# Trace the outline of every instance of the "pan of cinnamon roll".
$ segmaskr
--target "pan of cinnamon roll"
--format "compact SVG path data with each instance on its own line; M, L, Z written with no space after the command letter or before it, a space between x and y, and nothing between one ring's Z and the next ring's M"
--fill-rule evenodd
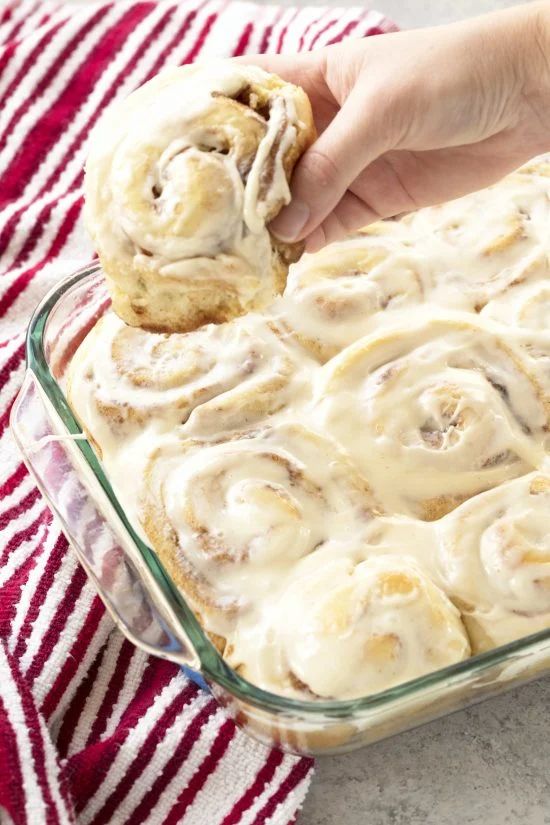
M315 136L310 106L304 91L256 68L224 61L168 70L145 85L107 115L92 137L86 176L86 214L112 302L74 354L61 390L120 506L165 579L199 621L208 654L196 654L210 686L257 736L299 751L337 750L394 732L466 701L462 687L475 683L481 695L490 692L522 639L550 629L550 190L549 157L539 158L485 191L374 226L312 254L274 241L268 223L289 199L292 168ZM550 644L545 645L539 666L550 667ZM326 711L327 732L316 722ZM406 717L398 722L393 699Z

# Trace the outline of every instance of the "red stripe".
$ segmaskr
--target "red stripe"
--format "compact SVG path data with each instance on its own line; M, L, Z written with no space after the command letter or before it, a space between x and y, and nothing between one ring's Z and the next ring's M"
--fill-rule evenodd
M212 745L208 754L178 798L177 802L172 808L165 819L163 825L176 825L181 822L183 817L195 798L217 766L227 749L235 734L236 729L234 722L228 718L221 727Z
M333 37L330 41L328 41L327 45L332 45L340 41L349 36L358 25L370 12L368 9L361 14L359 18L349 22L341 32Z
M259 53L265 53L267 49L272 32L274 27L280 20L283 14L283 9L280 9L277 13L273 22L267 26L263 35L260 45L259 49Z
M68 655L43 702L40 709L47 719L52 715L67 689L79 666L83 651L87 650L98 628L100 622L105 612L105 608L99 597L95 595L90 609L74 643L69 651Z
M214 13L208 17L199 34L195 43L191 49L181 62L181 64L186 64L194 61L200 52L211 29L219 13Z
M0 109L12 95L16 92L19 85L24 78L56 34L67 22L67 18L58 22L43 34L22 64L16 74L0 99ZM24 104L21 105L14 113L11 120L6 129L10 128ZM4 147L8 133L4 132L0 148ZM29 107L31 98L27 98L25 109ZM34 99L34 92L32 96Z
M181 26L165 48L158 57L153 66L147 75L143 82L146 82L159 72L164 65L169 55L177 45L181 43L199 12L203 9L206 4L207 0L204 0L197 8L192 10L185 18Z
M333 19L327 23L323 28L318 31L312 40L309 48L312 50L319 39L325 33L336 24L337 20Z
M73 203L67 212L63 221L53 241L48 250L39 261L32 267L24 271L10 286L5 292L0 300L0 318L6 313L31 281L38 271L53 258L57 256L65 244L75 225L80 213L82 206L82 196L78 200Z
M0 499L10 496L21 483L28 474L26 467L22 462L17 468L6 480L0 487Z
M138 805L126 821L124 825L140 825L149 817L161 795L177 774L188 757L201 732L202 728L218 709L216 701L208 701L187 726L181 739L169 760Z
M283 759L283 755L281 751L273 749L252 783L241 797L235 804L231 812L226 816L221 825L238 825L244 813L253 805L255 801L264 791L266 786L272 779L276 770L280 765Z
M248 23L243 32L232 54L235 56L242 55L245 51L247 47L251 37L253 30L253 23Z
M46 566L32 595L24 621L19 634L14 652L15 658L20 659L26 650L27 642L48 593L52 586L56 575L60 568L68 548L68 544L64 535L60 533L50 553ZM39 553L37 551L34 556L38 557Z
M6 408L4 412L0 417L0 438L2 437L9 423L11 410L19 392L17 391L8 403Z
M105 107L109 104L119 90L123 79L135 66L144 55L143 45L141 43L134 54L116 77L87 121L73 140L70 146L35 197L25 203L11 215L0 234L0 250L7 248L19 219L30 207L34 203L53 187L79 149ZM64 194L46 203L35 220L33 231L29 232L25 243L19 252L13 267L20 265L26 260L36 246L46 227L52 211L58 199L81 185L83 176L81 168L66 190ZM155 40L171 19L175 9L171 7L158 22L148 36L151 42Z
M112 790L102 807L95 815L90 825L108 825L113 822L113 814L129 793L135 783L146 769L168 730L175 724L179 715L192 698L196 696L195 685L189 684L184 691L176 696L164 711L153 727L148 733L147 737L133 761L127 768L124 777ZM213 699L211 704L215 707L215 703Z
M111 59L113 54L117 52L126 38L133 30L151 11L151 5L143 3L138 3L131 6L119 21L107 30L78 69L47 111L26 135L20 146L16 156L7 171L0 180L0 205L20 196L37 166L43 163L57 140L61 129L69 125L72 117L88 96ZM101 8L81 31L80 36L103 18L111 5Z
M6 651L7 656L11 666L11 673L19 695L26 723L26 732L32 755L34 773L41 790L47 812L46 822L54 824L61 821L58 815L58 811L52 796L47 774L45 745L42 731L40 727L40 718L29 688L12 659Z
M16 350L12 354L0 370L0 388L4 386L7 383L15 369L19 367L25 353L25 344L23 341Z
M91 115L75 137L63 156L40 189L36 197L19 209L10 220L10 225L25 212L29 206L53 188L62 173L66 168L99 118L105 108L112 100L118 91L125 76L131 72L144 55L143 44L140 43L132 56L117 75ZM20 252L16 263L28 256L36 244L37 236L48 218L55 201L45 206L36 219L32 240L29 240ZM156 24L148 35L148 39L152 42L160 35L169 22L175 12L175 8L170 8ZM79 170L76 177L69 186L64 194L76 188L82 181L82 170ZM12 234L14 226L9 226Z
M60 758L66 758L68 749L89 696L92 690L100 668L103 662L105 652L107 648L107 642L98 650L98 653L88 672L80 684L64 715L62 723L56 741L56 746Z
M132 659L136 653L136 648L125 638L120 649L115 670L112 676L107 690L99 708L89 733L86 744L87 746L100 739L106 727L114 707L119 697L125 681L126 676L131 665Z
M298 51L300 51L304 48L305 38L313 26L321 21L325 17L329 10L325 10L320 16L310 21L304 30L300 38L298 47Z
M47 523L49 516L48 508L44 508L29 526L13 534L4 546L0 560L0 567L5 565L11 553L16 551L23 543L31 540L36 534L41 524Z
M39 4L37 2L31 9L31 11L16 22L10 31L9 35L5 38L4 42L14 41L23 26L31 15L34 14Z
M2 53L0 56L0 78L13 57L16 52L16 48L17 44L14 42L12 42L7 45L2 47Z
M16 519L25 512L30 509L39 497L41 495L36 487L35 487L20 501L7 509L7 510L0 514L0 531L4 530L12 520Z
M0 764L5 781L0 782L0 809L5 809L14 825L25 825L25 806L26 798L21 769L17 740L3 701L0 694Z
M253 825L264 825L274 813L278 805L286 799L295 788L307 775L311 769L313 762L309 759L301 758L293 767L285 779L258 813L252 824Z
M287 32L290 25L296 18L300 10L296 8L296 10L291 16L289 21L285 25L280 32L276 49L276 53L280 53L282 48L283 42Z
M132 730L140 724L145 715L165 689L175 678L179 679L177 667L166 661L151 659L129 706L123 714L114 733L69 758L68 763L69 774L72 778L73 796L77 812L82 812L105 778L106 771Z
M82 568L78 567L74 572L71 580L65 590L55 614L43 636L38 650L28 670L27 677L31 685L42 670L71 614L86 582L86 577Z

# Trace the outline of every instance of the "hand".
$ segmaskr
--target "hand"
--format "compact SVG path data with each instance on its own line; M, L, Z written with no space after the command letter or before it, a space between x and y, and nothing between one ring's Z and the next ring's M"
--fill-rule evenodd
M243 58L302 86L310 97L319 136L297 165L292 182L292 201L273 222L272 231L286 242L307 238L307 248L312 251L375 220L396 215L460 196L491 183L550 146L550 30L550 4L546 2L523 6L452 25L350 41L313 52L294 55L270 55Z

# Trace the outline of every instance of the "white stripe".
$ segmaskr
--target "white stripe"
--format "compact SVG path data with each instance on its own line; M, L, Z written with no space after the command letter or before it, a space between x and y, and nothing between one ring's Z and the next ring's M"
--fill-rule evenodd
M20 1L16 4L12 2L10 16L2 26L0 32L6 38L5 42L7 43L9 37L11 40L11 34L18 24L25 19L35 4L34 0L18 0Z
M25 802L25 813L27 822L32 823L46 822L46 807L36 774L33 769L34 762L29 734L30 732L17 686L12 681L11 668L6 656L3 646L0 642L0 666L1 682L4 707L11 727L17 742L18 762L22 774Z
M216 768L209 776L202 790L185 814L185 825L203 825L203 823L217 821L232 811L235 805L256 778L258 773L265 763L269 753L264 746L252 740L240 731L237 731ZM285 756L275 772L272 782L268 783L269 792L266 799L278 788L281 780L277 771L282 768L281 777L288 773L289 768L296 760L289 756ZM223 809L220 811L220 800L223 800ZM234 768L238 764L238 775Z
M0 502L0 516L8 510L18 506L22 502L35 486L33 480L27 473L22 480L9 495L3 497Z
M297 51L299 47L301 39L308 25L312 24L312 29L322 10L314 7L305 7L300 13L296 19L289 28L285 37L283 49L284 53L288 53ZM308 35L312 32L310 28Z
M83 707L68 745L67 752L68 757L85 748L92 727L97 717L99 709L103 701L117 667L121 648L125 637L114 629L109 637L99 670Z
M24 354L17 366L17 367L11 369L10 376L6 382L2 387L0 391L0 413L3 417L8 407L8 406L12 401L22 381L25 370L25 359ZM19 347L21 342L19 340ZM16 346L14 350L18 348Z
M286 755L276 769L270 781L256 798L251 806L243 815L238 825L250 825L254 820L259 812L271 797L278 789L292 768L296 758Z
M32 555L44 537L47 529L47 525L43 524L38 526L36 533L29 539L22 541L10 555L0 571L0 586L3 586L26 562Z
M51 524L48 530L48 534L44 543L43 549L21 590L21 594L16 607L16 613L10 629L9 650L13 653L23 626L26 620L31 601L49 560L51 551L60 536L60 531L55 524Z
M116 5L82 38L77 49L73 50L72 54L52 81L21 118L11 132L4 150L0 155L0 165L5 168L10 164L28 134L36 125L55 100L59 98L72 81L75 73L84 65L90 54L107 30L122 17L126 9L124 5ZM44 60L36 61L44 75L56 56L50 54L55 44L55 54L66 46L68 40L82 28L82 24L93 16L97 10L92 5L73 17L45 51L48 55L47 65L43 66ZM32 94L37 82L34 72L30 72L12 100L17 101ZM7 117L0 117L0 127Z
M161 4L143 20L130 35L117 55L101 75L87 99L79 109L68 128L63 134L26 184L24 194L10 205L4 212L5 224L10 216L20 209L25 210L19 221L24 221L27 226L33 226L43 206L56 200L61 194L65 194L81 171L87 151L88 135L64 166L56 183L36 201L32 203L52 172L57 168L75 138L96 112L105 93L113 83L119 72L136 53L141 52L136 68L118 85L114 100L124 96L146 76L157 56L174 34L181 22L177 20L154 42L148 35L166 11L166 6ZM15 230L6 253L14 258L25 241L27 233ZM149 57L146 67L142 65L145 55Z
M11 519L1 531L2 547L2 552L14 535L28 528L31 524L46 508L44 501L39 495L32 505L32 506L22 511L15 517ZM0 580L7 580L3 577L6 571L3 567L0 571ZM13 550L9 558L13 558L13 554L18 550Z
M0 78L0 95L3 95L5 91L11 83L21 68L28 56L47 31L54 27L59 22L68 17L68 10L66 6L64 9L59 9L57 13L42 27L29 33L21 42L17 47L2 74Z
M130 664L125 674L123 684L121 690L105 727L104 737L107 738L113 735L120 722L122 716L135 696L138 690L150 661L150 657L143 651L136 648L133 653Z
M100 619L97 628L73 677L64 687L63 693L57 705L47 721L53 738L56 738L64 716L78 688L113 628L114 624L110 616L105 612ZM44 669L33 686L33 692L40 702L44 700L67 657L68 652L66 635L72 641L77 635L84 623L85 615L78 627L67 627L46 664ZM73 612L71 619L75 616Z
M116 813L113 819L118 822L125 822L136 809L157 778L161 775L189 726L212 698L206 694L202 694L185 706L169 728L165 732L162 738L158 743L151 759L136 781L117 806ZM220 821L219 817L211 820L205 817L202 823ZM217 709L211 716L220 715ZM156 819L157 824L162 820ZM218 802L218 816L219 814L219 800ZM218 722L215 729L219 728ZM212 717L206 723L210 722ZM180 788L184 787L183 783Z
M49 12L58 16L68 17L68 9L62 5L55 3L50 3L40 2L38 8L34 14L28 15L17 37L26 39L32 33L36 31L44 31L46 27L37 28L38 21L43 18L45 14Z
M3 274L2 283L6 283L6 287L2 292L2 297L14 282L25 272L40 262L55 239L69 211L80 198L82 194L81 190L77 190L68 193L56 202L45 224L45 228L39 241L34 248L29 258L22 264L11 269L6 261L6 270ZM10 256L15 257L20 251L27 239L27 231L20 225L13 234L5 254L5 260ZM28 222L32 216L32 208L25 215L24 225L28 227ZM21 295L17 296L18 301Z
M50 68L66 46L68 42L87 20L91 18L97 11L92 7L86 7L81 14L74 14L46 46L17 87L17 91L6 102L3 109L0 113L0 134L21 106L25 104L28 99L37 88L38 84L44 79ZM46 96L46 101L50 106L53 98ZM41 97L48 90L47 86L42 92Z
M277 807L272 816L266 821L265 825L286 825L300 807L303 802L310 785L311 779L311 774L309 772L285 798Z
M51 586L40 608L39 612L27 641L26 651L22 656L20 662L21 669L25 673L28 669L39 649L45 629L49 626L58 606L71 582L77 568L78 563L73 553L68 553L63 560L53 579Z
M143 715L135 727L131 730L111 763L109 771L109 781L100 784L94 795L90 799L80 815L80 825L90 822L125 775L143 744L147 739L153 727L173 700L181 690L181 679L176 676L168 683Z
M182 790L188 785L193 775L210 752L214 741L222 724L226 721L227 717L221 709L218 709L202 728L200 735L194 742L188 756L182 764L174 777L161 794L145 821L149 825L157 825L165 820ZM237 782L237 777L234 773L233 778ZM185 825L187 825L187 813L185 819ZM205 818L204 823L209 821Z

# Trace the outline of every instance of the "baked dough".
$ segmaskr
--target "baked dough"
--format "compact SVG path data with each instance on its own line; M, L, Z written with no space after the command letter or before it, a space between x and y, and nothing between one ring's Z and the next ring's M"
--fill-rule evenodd
M315 136L310 104L304 92L274 75L227 60L165 70L108 112L91 138L85 178L85 216L111 292L114 310L126 323L153 331L184 332L211 322L219 323L267 305L284 287L289 263L298 257L303 247L277 242L265 226L290 199L288 180L298 158Z

